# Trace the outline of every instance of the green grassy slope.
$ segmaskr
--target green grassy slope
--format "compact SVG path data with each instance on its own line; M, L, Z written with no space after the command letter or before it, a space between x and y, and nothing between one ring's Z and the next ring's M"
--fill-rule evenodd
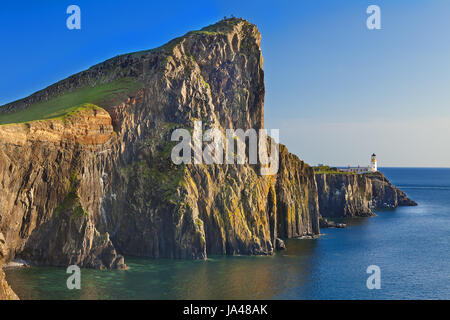
M337 168L333 168L329 166L315 166L317 167L313 167L315 175L316 174L338 174L349 175L353 175L356 174L352 172L342 171Z
M93 87L88 87L77 89L71 92L64 93L47 101L40 102L32 105L25 109L16 112L8 113L0 113L0 125L16 123L21 123L38 120L61 118L67 114L76 110L83 104L90 103L105 108L120 102L126 99L128 95L131 95L143 87L142 83L134 79L128 78L123 78L110 83Z

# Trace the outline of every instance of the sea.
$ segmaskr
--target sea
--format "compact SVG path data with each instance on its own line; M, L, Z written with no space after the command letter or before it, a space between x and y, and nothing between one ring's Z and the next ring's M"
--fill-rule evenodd
M418 203L418 207L401 207L390 210L378 210L375 217L342 219L349 226L344 229L324 229L318 239L286 240L287 250L279 252L272 256L211 256L205 261L192 261L125 257L129 269L124 271L113 270L105 271L81 269L81 289L68 289L67 280L71 275L64 268L48 267L14 268L5 270L8 282L21 299L314 299L450 299L450 168L380 168L382 172L396 185Z

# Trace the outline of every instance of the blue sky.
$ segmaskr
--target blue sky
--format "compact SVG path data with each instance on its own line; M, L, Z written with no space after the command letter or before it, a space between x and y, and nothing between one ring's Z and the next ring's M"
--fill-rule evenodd
M0 13L1 64L0 91L0 105L24 97L55 82L118 54L156 47L191 30L199 29L232 14L244 18L257 25L263 35L262 48L265 61L266 89L265 120L267 128L280 128L280 140L309 164L326 163L333 165L367 165L372 152L378 153L380 166L450 166L450 0L338 1L333 0L275 1L133 1L19 1L3 4ZM65 22L67 17L66 8L73 3L81 7L82 30L67 30ZM376 3L381 9L382 30L367 30L366 25L366 7Z

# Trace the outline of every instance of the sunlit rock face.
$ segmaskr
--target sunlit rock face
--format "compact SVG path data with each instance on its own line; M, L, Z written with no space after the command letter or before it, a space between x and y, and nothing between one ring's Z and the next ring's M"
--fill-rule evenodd
M322 217L343 217L370 216L374 215L372 211L372 201L373 197L371 180L362 175L354 174L317 174L316 178L319 191L319 206Z
M360 174L316 174L320 212L323 217L343 217L374 216L373 209L397 208L399 206L416 206L417 204L413 200L409 199L405 193L390 183L388 179L380 172Z
M96 101L97 106L88 105L64 118L0 126L0 230L5 235L6 261L18 256L33 264L65 266L72 264L96 268L127 268L122 255L194 259L204 259L210 254L244 254L269 255L274 253L277 238L297 237L319 234L319 213L318 190L313 170L281 145L278 174L265 176L260 174L260 165L194 165L175 165L171 160L171 134L176 128L193 129L195 121L201 120L204 128L233 129L259 129L264 127L264 82L263 61L260 44L261 36L256 27L245 20L232 18L198 31L191 32L157 49L118 56L62 81L25 99L7 105L3 110L10 112L27 109L34 104L85 88L94 88L124 79L139 84L129 91L111 92L114 98Z
M372 182L373 204L372 202L374 208L396 208L399 206L417 206L417 203L409 198L404 192L395 186L391 184L389 180L380 172L379 172L368 175L368 177Z

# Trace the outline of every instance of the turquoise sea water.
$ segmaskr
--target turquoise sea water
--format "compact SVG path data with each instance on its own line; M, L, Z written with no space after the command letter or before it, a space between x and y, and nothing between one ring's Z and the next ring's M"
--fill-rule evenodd
M126 257L126 262L130 268L125 271L103 271L82 269L81 290L68 290L66 286L67 275L65 269L36 267L24 269L10 269L6 271L9 282L21 299L450 299L450 169L384 168L382 172L396 185L403 189L412 199L419 203L419 207L402 207L395 210L378 211L376 217L345 220L350 226L346 229L323 229L324 235L314 240L286 240L288 249L271 257L211 257L206 261L156 260ZM366 268L370 265L378 265L381 269L381 290L369 290L366 286Z

